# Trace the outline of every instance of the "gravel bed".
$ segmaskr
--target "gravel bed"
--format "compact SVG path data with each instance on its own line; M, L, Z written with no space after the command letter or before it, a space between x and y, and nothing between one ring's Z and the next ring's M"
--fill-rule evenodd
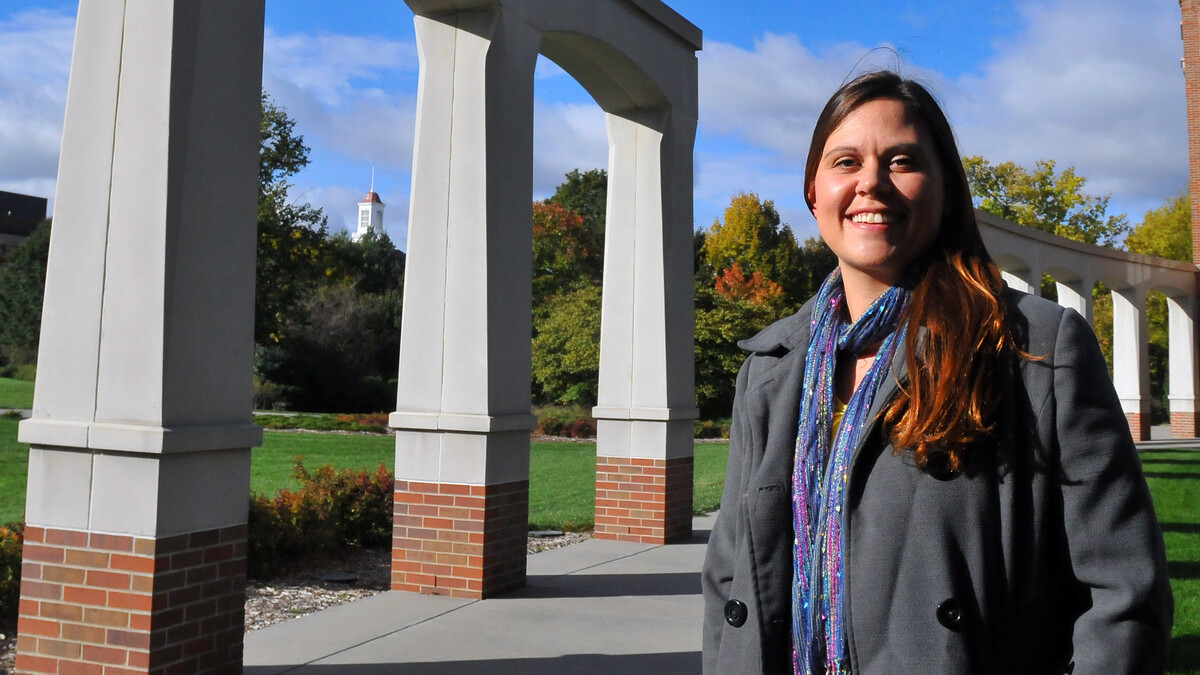
M248 632L373 595L387 590L390 583L390 550L350 549L344 553L307 560L303 566L268 581L251 580L248 584L245 611L245 627ZM527 552L533 554L581 542L591 537L591 533L548 534L544 536L527 538ZM0 625L0 673L11 673L15 656L16 626Z

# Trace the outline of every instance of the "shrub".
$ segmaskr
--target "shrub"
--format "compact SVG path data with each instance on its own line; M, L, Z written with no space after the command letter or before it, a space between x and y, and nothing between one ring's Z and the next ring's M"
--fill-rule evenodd
M276 415L256 415L253 420L260 426L270 429L301 429L315 431L349 431L375 433L388 433L388 413L374 413L360 415L302 414Z
M21 574L24 523L11 523L0 527L0 624L4 623L15 622L17 617Z
M596 423L594 419L588 418L581 418L574 421L565 426L562 430L562 435L572 438L595 438L596 434Z
M582 406L544 406L535 408L534 412L538 419L537 432L544 435L577 438L594 438L596 434L596 420L592 418L588 409Z
M730 428L731 420L728 418L725 419L711 420L697 420L695 424L695 438L708 439L728 439L730 434Z
M248 571L252 577L264 577L280 572L288 562L313 554L331 551L343 546L381 547L390 545L392 533L394 476L382 463L373 475L365 470L337 469L328 464L309 472L298 457L292 475L302 484L298 491L280 490L273 499L259 494L252 495L249 512Z
M286 388L274 382L255 376L253 380L253 406L255 410L283 410L286 399Z

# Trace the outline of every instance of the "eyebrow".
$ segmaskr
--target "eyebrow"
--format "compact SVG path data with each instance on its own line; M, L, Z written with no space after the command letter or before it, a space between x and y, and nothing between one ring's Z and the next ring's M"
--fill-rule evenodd
M919 143L902 143L886 148L885 154L925 154ZM840 145L830 149L821 156L823 160L834 154L841 152L852 152L856 153L860 150L855 146Z

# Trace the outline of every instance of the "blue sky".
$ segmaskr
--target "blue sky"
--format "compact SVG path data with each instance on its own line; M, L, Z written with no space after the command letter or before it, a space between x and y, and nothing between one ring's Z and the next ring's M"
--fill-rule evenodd
M1088 177L1087 192L1111 195L1110 212L1127 212L1131 223L1187 186L1186 130L1178 4L1171 0L888 0L842 0L834 4L776 0L736 3L724 0L676 0L667 3L704 31L705 48L700 54L700 126L696 145L694 218L698 228L710 225L737 191L755 192L774 203L800 237L817 234L803 201L802 166L815 116L828 96L857 66L882 64L923 80L937 92L954 123L962 152L1032 166L1037 159L1051 159ZM375 168L375 187L389 207L384 220L393 239L405 246L417 65L411 14L402 0L267 0L264 87L295 119L312 150L310 167L294 179L293 198L324 207L333 230L350 226ZM53 197L76 5L66 0L8 0L0 6L0 189ZM563 71L546 62L539 64L535 124L535 198L546 197L569 169L604 167L606 143L602 112Z

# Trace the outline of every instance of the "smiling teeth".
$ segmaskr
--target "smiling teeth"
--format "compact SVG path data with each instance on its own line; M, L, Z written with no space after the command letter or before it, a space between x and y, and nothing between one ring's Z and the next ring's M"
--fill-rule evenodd
M862 213L856 214L852 217L852 221L857 223L880 224L893 222L893 218L891 214L874 212L870 213Z

